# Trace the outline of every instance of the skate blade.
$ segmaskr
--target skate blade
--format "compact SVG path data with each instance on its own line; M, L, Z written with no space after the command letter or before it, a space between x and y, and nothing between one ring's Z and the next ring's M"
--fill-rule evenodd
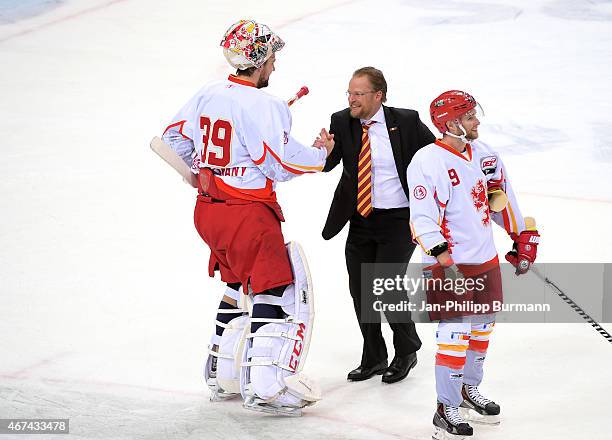
M432 440L463 440L467 437L464 435L455 435L448 432L443 428L438 427L434 425L434 432L432 436Z
M233 393L227 392L219 387L216 382L216 379L212 378L207 382L207 384L211 392L210 399L211 402L218 402L227 400L232 399L240 395L240 393Z
M468 422L472 422L476 424L489 425L499 425L501 420L499 415L483 415L474 410L470 409L471 408L460 407L459 410L460 415Z
M259 412L290 417L302 417L302 409L296 407L276 406L268 403L249 401L243 402L243 407L246 409Z
M211 390L210 401L213 402L218 402L223 401L230 400L239 396L240 396L240 393L227 393L216 391Z

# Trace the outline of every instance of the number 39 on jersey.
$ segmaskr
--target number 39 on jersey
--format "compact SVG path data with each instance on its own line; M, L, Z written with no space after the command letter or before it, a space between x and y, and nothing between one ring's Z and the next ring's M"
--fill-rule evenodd
M202 161L206 164L213 167L225 167L231 162L231 145L233 130L231 121L220 119L211 124L211 119L203 114L200 118L200 128L202 131L202 142L203 146L202 157Z

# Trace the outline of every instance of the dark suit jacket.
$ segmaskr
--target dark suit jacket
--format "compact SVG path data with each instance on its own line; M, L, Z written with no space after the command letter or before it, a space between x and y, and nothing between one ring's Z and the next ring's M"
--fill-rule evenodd
M326 223L322 233L324 239L330 239L340 232L356 210L357 188L358 157L361 147L362 128L359 119L351 118L348 108L331 115L330 133L334 133L335 147L327 159L323 171L331 171L342 159L343 165L343 172L335 192ZM402 186L408 198L409 192L407 181L407 167L416 151L420 148L433 142L436 138L431 132L420 120L417 112L413 110L383 106L384 114L398 174Z

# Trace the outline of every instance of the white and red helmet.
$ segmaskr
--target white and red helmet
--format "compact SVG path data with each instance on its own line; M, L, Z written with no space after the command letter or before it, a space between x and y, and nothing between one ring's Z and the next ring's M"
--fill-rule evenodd
M444 135L448 130L445 123L458 119L463 115L474 108L478 108L482 115L482 109L473 96L465 92L457 90L451 90L443 93L433 100L430 106L430 114L433 124Z
M230 65L237 69L243 70L253 67L260 68L273 53L282 49L285 44L283 40L271 31L269 27L250 19L238 21L228 28L220 44L223 49L224 55Z

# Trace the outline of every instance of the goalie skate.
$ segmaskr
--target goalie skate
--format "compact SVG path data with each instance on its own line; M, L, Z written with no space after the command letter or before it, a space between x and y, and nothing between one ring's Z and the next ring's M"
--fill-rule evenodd
M217 381L217 356L210 356L207 360L211 363L205 367L208 371L208 374L206 378L206 382L208 387L210 391L210 402L217 402L226 400L234 398L241 395L240 393L232 392L227 391L222 388Z
M281 400L280 401L274 397L267 400L262 399L256 396L255 393L247 391L247 396L244 401L243 406L247 409L278 415L298 417L302 415L302 408L312 405L320 398L321 392L316 382L299 373L285 378L286 388L278 394L282 394L290 392L304 400L298 405L289 405Z
M276 415L298 417L302 416L302 407L296 407L281 405L274 402L270 402L259 398L252 394L247 396L243 404L243 408L255 411Z
M204 373L206 383L211 392L210 401L215 402L226 400L240 395L240 366L245 338L248 331L248 305L242 303L244 295L228 287L225 292L225 296L235 299L240 306L236 308L219 309L217 314L228 314L234 317L226 324L218 320L215 321L216 326L223 328L222 336L218 336L214 332L208 350L209 355L205 364Z
M460 415L467 420L477 424L498 425L500 422L499 413L500 415L500 406L494 402L481 395L477 386L464 384L462 387L462 391L463 401L460 406Z

